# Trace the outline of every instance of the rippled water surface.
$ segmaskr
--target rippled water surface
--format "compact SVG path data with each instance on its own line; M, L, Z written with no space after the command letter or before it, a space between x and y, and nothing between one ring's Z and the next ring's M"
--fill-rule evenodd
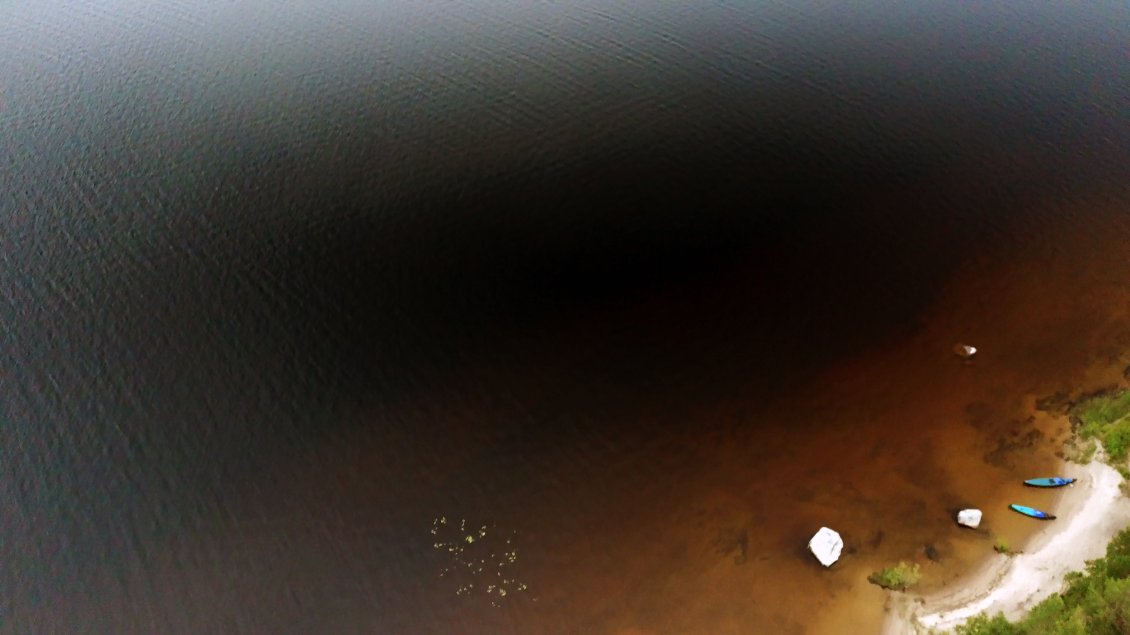
M899 559L922 563L926 588L951 581L990 553L994 535L1022 542L1033 526L1000 510L1016 498L1054 508L1055 493L1022 492L1019 479L1055 472L1067 422L1036 407L1130 380L1130 9L1123 3L969 3L945 9L921 3L389 2L116 2L9 2L0 7L0 387L0 632L29 633L822 633L877 630L885 599L866 574ZM807 538L823 524L840 530L848 544L842 561L825 570L804 551ZM958 531L950 515L967 504L987 510L984 532ZM950 353L959 340L983 351L968 365Z

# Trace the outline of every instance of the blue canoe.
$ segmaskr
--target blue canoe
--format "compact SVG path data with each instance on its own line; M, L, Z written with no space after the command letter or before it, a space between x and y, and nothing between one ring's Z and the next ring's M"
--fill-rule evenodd
M1028 486L1039 487L1059 487L1071 484L1077 480L1074 478L1052 477L1047 477L1045 478L1037 478L1025 480L1024 484Z
M1030 517L1038 519L1047 520L1056 519L1054 515L1026 506L1014 504L1010 504L1009 507L1013 510Z

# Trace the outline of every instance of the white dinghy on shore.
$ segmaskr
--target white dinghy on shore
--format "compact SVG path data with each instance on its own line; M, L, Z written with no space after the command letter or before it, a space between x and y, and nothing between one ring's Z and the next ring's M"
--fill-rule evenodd
M817 533L812 537L808 544L808 548L821 563L826 567L830 566L839 559L844 545L843 541L839 533L827 527L821 527Z

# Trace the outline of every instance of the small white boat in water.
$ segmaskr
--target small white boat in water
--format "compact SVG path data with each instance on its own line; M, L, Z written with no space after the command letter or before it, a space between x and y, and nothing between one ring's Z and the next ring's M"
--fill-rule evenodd
M808 548L821 563L826 567L830 566L839 559L844 545L843 541L839 533L827 527L821 527L808 543Z
M961 525L972 528L977 528L982 520L982 511L978 509L966 509L959 511L957 517L957 521L959 525Z
M953 350L955 354L964 359L971 359L977 352L977 348L970 345L958 343L954 346Z

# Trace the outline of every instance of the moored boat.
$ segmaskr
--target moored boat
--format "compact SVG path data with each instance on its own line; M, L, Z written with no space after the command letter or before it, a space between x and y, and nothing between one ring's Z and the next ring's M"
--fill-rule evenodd
M829 567L839 559L844 544L841 536L838 532L826 527L821 527L809 542L808 547L813 554L825 567Z
M971 360L978 350L976 347L962 343L954 344L953 351L958 357L967 360Z
M983 514L981 510L972 508L959 511L957 515L957 523L960 525L976 529L979 525L982 519Z
M1046 512L1027 506L1015 504L1010 504L1009 506L1012 510L1030 517L1043 520L1051 520L1056 518L1055 516Z
M1025 480L1024 484L1029 486L1038 487L1061 487L1075 482L1076 478L1054 477L1047 477L1043 478L1037 478Z

